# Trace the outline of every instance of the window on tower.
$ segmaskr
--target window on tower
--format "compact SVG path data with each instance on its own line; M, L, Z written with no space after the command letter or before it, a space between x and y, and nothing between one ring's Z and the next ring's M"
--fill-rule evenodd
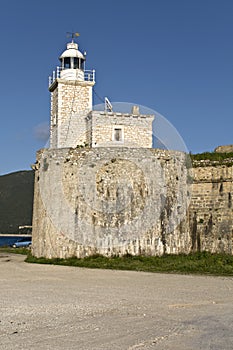
M123 141L122 129L120 128L115 128L114 131L114 136L113 134L114 138L114 141Z
M79 68L79 59L76 57L74 57L74 67L72 68L76 69Z
M64 60L64 68L67 69L71 68L70 58L69 57L65 57Z

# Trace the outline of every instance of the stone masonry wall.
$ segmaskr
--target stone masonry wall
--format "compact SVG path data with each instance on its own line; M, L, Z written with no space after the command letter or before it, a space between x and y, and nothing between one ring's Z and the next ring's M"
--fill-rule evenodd
M92 124L92 140L91 147L110 147L115 146L132 147L136 148L140 147L147 148L152 148L152 123L155 116L147 115L137 115L127 114L108 112L91 112ZM114 141L114 129L119 127L122 131L122 141L118 142Z
M86 116L92 108L92 87L95 82L77 81L70 81L61 79L57 79L56 83L50 87L51 95L51 117L50 146L51 148L70 147L75 147L80 144L85 144L87 140L87 123Z
M33 246L32 251L35 256L58 257L64 258L71 256L82 257L98 253L108 256L117 254L122 255L128 253L154 255L187 253L194 251L226 252L232 254L232 225L233 167L219 164L206 166L196 163L194 168L189 168L188 156L181 152L136 148L111 148L59 149L41 150L38 154L36 166L33 223Z
M233 188L233 166L217 164L213 165L203 166L204 164L200 162L196 162L193 172L192 201L190 211L190 233L192 241L192 250L197 250L201 251L206 250L213 252L225 252L231 254L233 253L233 208L232 204Z
M184 253L190 251L191 243L188 231L188 224L185 220L190 190L187 182L186 157L184 153L150 149L134 148L87 148L85 149L58 149L42 150L38 154L35 177L35 187L33 225L33 252L34 256L59 257L77 256L81 257L97 253L104 254L108 256L116 254L138 254L161 255L165 253Z

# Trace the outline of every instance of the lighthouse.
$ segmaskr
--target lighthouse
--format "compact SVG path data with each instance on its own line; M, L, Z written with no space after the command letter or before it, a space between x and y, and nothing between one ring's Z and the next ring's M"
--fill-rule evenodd
M95 110L92 103L93 97L93 88L95 84L95 70L85 70L86 54L80 51L78 45L73 39L67 45L66 50L59 56L60 66L56 68L49 80L49 90L51 94L50 131L50 148L70 148L91 147L89 148L103 147L152 148L152 123L154 119L154 115L149 115L141 114L138 106L133 106L131 111L120 112L112 108L111 104L107 98L104 100L108 102L102 110Z
M86 70L86 55L79 48L73 37L59 57L60 64L55 70L49 80L49 89L51 96L50 147L39 150L34 168L35 172L34 201L33 211L32 254L37 257L52 257L66 258L76 256L80 258L97 254L108 256L130 254L137 255L141 254L160 255L164 253L187 253L190 245L189 223L185 218L188 202L186 197L190 194L189 186L190 182L186 181L187 173L185 165L187 162L186 153L152 149L152 125L155 115L142 114L139 107L131 104L129 110L119 111L116 104L109 102L101 106L93 107L92 98L95 82L95 72ZM181 215L184 222L179 225ZM115 83L110 80L109 85Z
M88 143L87 126L87 122L86 117L92 109L92 90L95 83L95 70L85 70L86 54L80 51L77 43L73 40L67 44L67 49L59 56L60 64L49 78L49 90L51 94L50 127L50 148L56 148L77 147L77 145L84 145Z

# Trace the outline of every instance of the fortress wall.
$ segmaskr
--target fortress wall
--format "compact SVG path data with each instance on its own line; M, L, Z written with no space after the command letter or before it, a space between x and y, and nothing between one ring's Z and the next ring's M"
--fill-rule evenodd
M122 255L127 253L135 254L161 255L165 253L184 253L189 251L191 243L188 233L188 224L185 220L188 188L185 155L180 152L168 152L163 150L115 148L72 149L58 149L42 150L38 152L35 177L35 187L33 225L33 252L34 256L59 257L68 257L74 255L80 257L98 253L109 256L117 254Z
M112 148L58 149L42 150L38 152L36 166L33 223L33 246L32 251L35 256L56 257L66 258L72 256L82 257L98 253L107 256L129 254L137 255L139 254L154 255L187 253L198 250L208 250L212 252L223 252L232 253L232 191L233 167L221 166L203 166L187 169L187 155L181 152L138 148ZM193 178L193 184L189 183Z
M233 190L233 166L221 165L215 164L215 166L204 166L199 162L198 166L193 169L192 201L190 211L190 234L192 238L192 250L207 250L213 252L224 252L232 254L233 250L232 246L233 234L233 208L232 204Z

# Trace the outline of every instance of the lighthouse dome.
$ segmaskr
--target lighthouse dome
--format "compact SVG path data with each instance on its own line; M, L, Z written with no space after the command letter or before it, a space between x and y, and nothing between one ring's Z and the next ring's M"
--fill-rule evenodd
M85 56L78 50L78 44L73 42L67 44L67 49L63 52L59 58L60 58L61 61L63 58L67 58L71 57L76 58L80 58L84 60L85 60Z

